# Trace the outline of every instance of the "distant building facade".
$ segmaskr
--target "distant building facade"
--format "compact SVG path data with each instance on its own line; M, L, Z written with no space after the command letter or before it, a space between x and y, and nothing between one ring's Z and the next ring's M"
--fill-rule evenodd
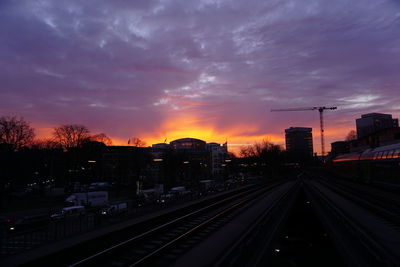
M226 162L225 162L228 157L227 143L225 143L221 145L217 143L208 143L206 146L210 156L209 161L211 176L214 178L222 176L225 172Z
M199 139L191 138L181 138L183 139L178 139L171 142L170 141L170 145L173 149L182 150L180 149L195 150L205 150L206 144L206 142Z
M371 113L367 114L361 115L361 118L356 119L357 135L358 139L368 136L377 132L384 129L391 128L395 128L399 127L398 119L393 119L391 114L374 113Z
M103 169L103 174L106 178L111 180L116 181L121 184L132 184L136 181L140 179L145 175L145 170L146 166L151 159L151 157L148 152L148 148L144 147L120 146L107 146L102 154Z
M227 144L209 143L199 139L193 138L182 138L170 142L169 144L162 143L153 145L148 149L153 158L152 163L149 167L149 175L154 182L159 183L163 183L168 187L182 185L191 187L195 186L200 180L209 179L218 179L223 177L225 170L225 161L228 157Z
M360 118L356 119L357 139L346 141L339 141L331 143L332 150L330 155L335 156L348 153L359 152L371 148L398 143L400 143L400 129L398 119L393 119L392 114L374 113L362 114Z
M285 130L286 150L289 155L299 157L304 156L313 157L313 145L312 132L312 128L302 127L291 127Z
M376 147L400 143L400 127L394 127L390 128L382 129L373 133L358 139L349 141L350 152L358 152L370 148L374 148Z
M350 152L350 142L348 141L338 141L331 143L331 154L332 156L336 156L341 154L345 154Z

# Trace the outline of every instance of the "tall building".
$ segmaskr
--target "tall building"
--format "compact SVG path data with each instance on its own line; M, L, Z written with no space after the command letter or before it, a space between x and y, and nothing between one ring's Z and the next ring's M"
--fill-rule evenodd
M222 176L224 174L226 163L225 161L228 157L227 143L225 143L221 145L213 142L214 143L207 143L206 147L210 154L210 161L209 161L212 177L214 178Z
M391 114L374 113L371 113L367 114L361 115L361 118L356 119L357 135L359 139L361 138L372 134L383 129L399 127L398 119L393 119Z
M292 127L285 129L286 149L287 153L294 156L312 156L313 154L312 128L300 127Z

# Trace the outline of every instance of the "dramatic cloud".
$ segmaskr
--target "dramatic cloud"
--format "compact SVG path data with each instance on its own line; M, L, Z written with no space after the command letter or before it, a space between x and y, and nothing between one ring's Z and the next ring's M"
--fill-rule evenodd
M326 111L327 143L344 138L348 131L355 128L355 118L366 112L384 112L399 117L400 51L400 3L393 0L360 0L348 1L308 0L304 1L284 0L254 1L183 1L63 0L56 1L2 0L0 6L0 115L21 115L33 123L41 135L47 135L54 126L66 123L86 124L94 132L105 132L118 142L125 143L129 137L136 136L146 139L150 143L190 136L212 141L242 144L266 138L283 144L283 129L293 126L310 126L314 128L315 149L319 151L319 128L318 111L270 113L270 109L316 106L338 106L338 111Z

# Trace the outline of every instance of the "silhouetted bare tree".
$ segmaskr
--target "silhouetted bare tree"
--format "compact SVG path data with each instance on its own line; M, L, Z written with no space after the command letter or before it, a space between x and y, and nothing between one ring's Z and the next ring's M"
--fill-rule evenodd
M96 134L90 137L90 141L94 141L103 143L108 146L112 145L112 141L106 134L102 133L98 134Z
M255 157L256 155L254 148L252 145L246 145L248 146L244 146L240 147L239 155L244 158L246 158Z
M355 130L351 130L347 135L345 139L346 141L350 141L358 139L357 138L357 134Z
M20 118L14 117L10 117L2 116L0 119L0 143L11 145L13 149L17 150L22 147L27 146L31 144L33 140L35 135L34 130L21 116Z
M263 154L277 151L281 152L281 147L270 142L265 140L261 141L263 142L257 142L252 145L249 145L241 147L239 153L241 157L248 157L246 158L253 157L261 157Z
M144 147L146 146L146 142L145 141L140 139L141 138L134 137L133 138L129 140L128 144L130 144L135 147Z
M60 144L62 147L66 149L74 147L79 147L88 140L90 139L90 132L87 127L83 125L71 124L69 125L64 125L54 128L53 135L54 138L56 142Z
M251 166L251 171L266 174L273 174L277 172L282 164L284 163L284 159L282 147L280 145L276 145L268 141L264 140L261 142L257 142L252 145L241 147L240 152L240 156L246 160L247 164Z

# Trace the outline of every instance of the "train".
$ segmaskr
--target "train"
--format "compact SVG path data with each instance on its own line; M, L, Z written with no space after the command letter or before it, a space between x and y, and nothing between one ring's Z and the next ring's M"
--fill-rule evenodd
M374 181L378 181L394 183L400 183L400 143L387 145L374 148L370 148L362 151L339 155L332 159L329 165L337 172L343 176L356 180L368 183Z

